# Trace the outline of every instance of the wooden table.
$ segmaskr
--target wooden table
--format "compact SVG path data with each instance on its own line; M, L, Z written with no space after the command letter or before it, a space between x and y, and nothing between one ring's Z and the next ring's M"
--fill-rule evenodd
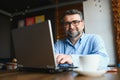
M0 80L120 80L120 70L119 68L118 72L108 72L102 76L96 77L94 77L82 76L74 72L68 72L56 73L53 74L51 73L52 74L48 73L32 72L25 72L21 71L23 72L19 71L0 71Z

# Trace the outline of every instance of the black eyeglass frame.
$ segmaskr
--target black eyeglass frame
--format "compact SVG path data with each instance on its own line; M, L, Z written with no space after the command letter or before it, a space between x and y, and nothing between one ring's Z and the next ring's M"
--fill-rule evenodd
M81 21L82 23L82 20L74 20L70 22L63 22L64 27L68 27L72 25L71 24L74 26L78 26Z

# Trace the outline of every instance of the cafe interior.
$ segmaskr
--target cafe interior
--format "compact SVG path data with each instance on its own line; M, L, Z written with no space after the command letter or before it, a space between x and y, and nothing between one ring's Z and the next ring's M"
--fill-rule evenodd
M0 0L0 80L81 80L120 80L120 29L120 0ZM54 42L55 42L60 39L63 39L65 36L63 28L60 22L61 16L67 9L77 9L81 11L82 11L84 17L85 25L85 33L93 33L98 34L103 37L101 38L104 40L107 51L110 58L110 62L108 66L111 69L107 71L103 74L104 75L98 76L100 74L96 73L91 73L93 74L92 76L86 75L88 76L82 75L73 71L64 72L56 73L45 73L38 71L20 71L16 68L15 64L12 68L9 69L9 67L8 63L17 63L17 60L11 32L12 30L31 26L35 24L41 23L47 20L51 20L52 29L53 37ZM96 77L95 74L99 74Z

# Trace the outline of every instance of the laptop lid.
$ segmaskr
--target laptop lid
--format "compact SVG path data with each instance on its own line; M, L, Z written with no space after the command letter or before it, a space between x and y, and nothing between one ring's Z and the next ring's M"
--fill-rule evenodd
M13 43L15 51L15 54L18 61L18 65L19 64L23 65L23 67L40 68L57 68L56 65L57 65L55 61L54 52L54 45L52 33L51 24L50 20L48 20L44 22L43 23L35 24L31 26L22 28L13 29L12 32Z

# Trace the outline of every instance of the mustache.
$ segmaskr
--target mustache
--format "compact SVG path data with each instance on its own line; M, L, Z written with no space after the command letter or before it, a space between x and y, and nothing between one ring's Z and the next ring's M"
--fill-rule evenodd
M74 34L69 31L67 31L66 34L68 38L75 38L81 34L81 33L82 32L78 31Z

